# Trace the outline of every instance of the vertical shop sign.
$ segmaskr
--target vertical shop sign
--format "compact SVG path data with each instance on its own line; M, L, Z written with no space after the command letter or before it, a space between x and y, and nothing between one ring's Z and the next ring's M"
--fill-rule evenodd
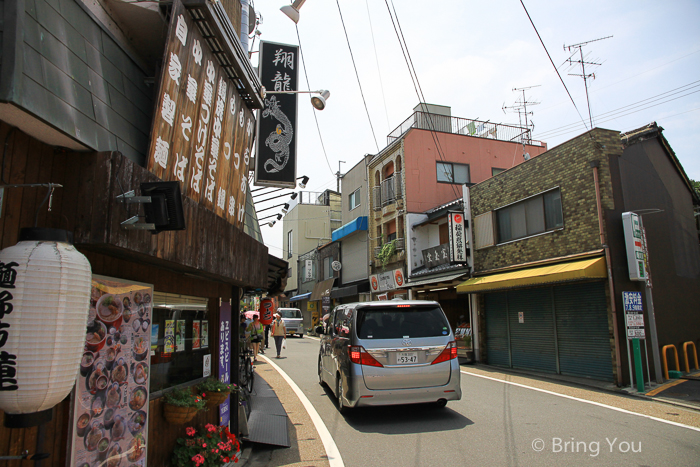
M153 122L147 168L163 180L180 182L183 194L196 201L237 227L242 228L245 215L248 167L254 134L255 120L253 114L240 97L235 83L228 79L192 19L179 0L174 0L158 99Z
M452 262L462 263L467 261L467 252L465 231L464 218L462 213L451 212L448 216L449 228L450 251L451 261Z
M626 247L628 267L629 271L629 277L631 281L642 281L646 280L646 258L642 235L642 231L638 214L631 212L626 212L622 214L623 229Z
M73 394L72 437L70 443L70 466L97 465L132 465L145 466L149 416L149 389L152 300L153 288L149 285L93 275L90 309L86 340L80 370Z
M296 184L296 137L295 132L297 117L297 94L272 94L276 92L297 91L298 71L298 46L261 41L259 59L260 81L269 93L264 100L264 108L258 121L255 169L255 185L285 187L293 188Z
M231 305L228 303L222 303L220 307L220 318L219 353L219 377L222 382L228 384L232 383L230 375L231 369L230 353L231 349ZM219 407L220 426L228 426L230 419L230 395Z

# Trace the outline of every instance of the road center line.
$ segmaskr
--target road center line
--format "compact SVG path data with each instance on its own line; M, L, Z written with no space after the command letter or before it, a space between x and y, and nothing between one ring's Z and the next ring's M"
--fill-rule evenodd
M700 428L698 428L667 420L635 412L601 403L563 394L518 383L507 381L466 371L462 369L460 372L466 375L477 377L494 381L523 388L556 396L589 404L609 409L623 413L637 416L672 425L700 432Z
M259 355L281 375L294 391L297 396L304 406L314 424L324 446L329 463L331 467L345 467L342 458L332 436L321 418L312 404L294 381L278 366L270 359L263 355Z

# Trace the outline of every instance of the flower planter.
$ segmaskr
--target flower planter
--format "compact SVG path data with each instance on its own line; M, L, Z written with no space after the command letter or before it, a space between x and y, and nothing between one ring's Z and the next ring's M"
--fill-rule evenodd
M209 407L217 406L223 403L231 393L227 392L207 392L205 399Z
M198 410L196 407L183 407L171 405L166 403L163 409L164 418L170 423L175 424L183 424L189 422L197 414Z

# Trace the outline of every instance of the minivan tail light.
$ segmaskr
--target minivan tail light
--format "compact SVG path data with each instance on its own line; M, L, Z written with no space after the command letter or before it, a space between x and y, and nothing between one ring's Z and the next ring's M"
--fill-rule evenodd
M368 366L383 367L383 365L379 362L371 355L361 346L349 346L349 351L350 359L353 363Z
M455 341L450 341L446 346L440 354L431 364L432 365L443 362L451 360L457 358L457 346Z

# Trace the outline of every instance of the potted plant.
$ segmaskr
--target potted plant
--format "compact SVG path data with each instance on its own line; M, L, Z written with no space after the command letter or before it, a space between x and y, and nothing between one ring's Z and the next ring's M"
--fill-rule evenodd
M380 248L379 252L376 253L376 258L379 262L382 268L386 266L390 259L392 255L396 254L396 240L392 240L383 244Z
M164 416L167 421L174 424L182 424L191 420L199 410L205 408L206 403L200 395L192 393L191 389L187 388L176 389L165 394L163 398L164 406Z
M236 392L238 388L236 384L230 384L224 383L215 378L209 378L199 384L198 388L202 397L206 402L208 406L216 406L222 404L232 392Z
M178 467L219 467L231 462L238 462L240 455L240 445L234 434L230 433L228 427L218 427L208 423L199 433L192 427L186 428L187 437L177 439L177 444L173 453L172 464Z

